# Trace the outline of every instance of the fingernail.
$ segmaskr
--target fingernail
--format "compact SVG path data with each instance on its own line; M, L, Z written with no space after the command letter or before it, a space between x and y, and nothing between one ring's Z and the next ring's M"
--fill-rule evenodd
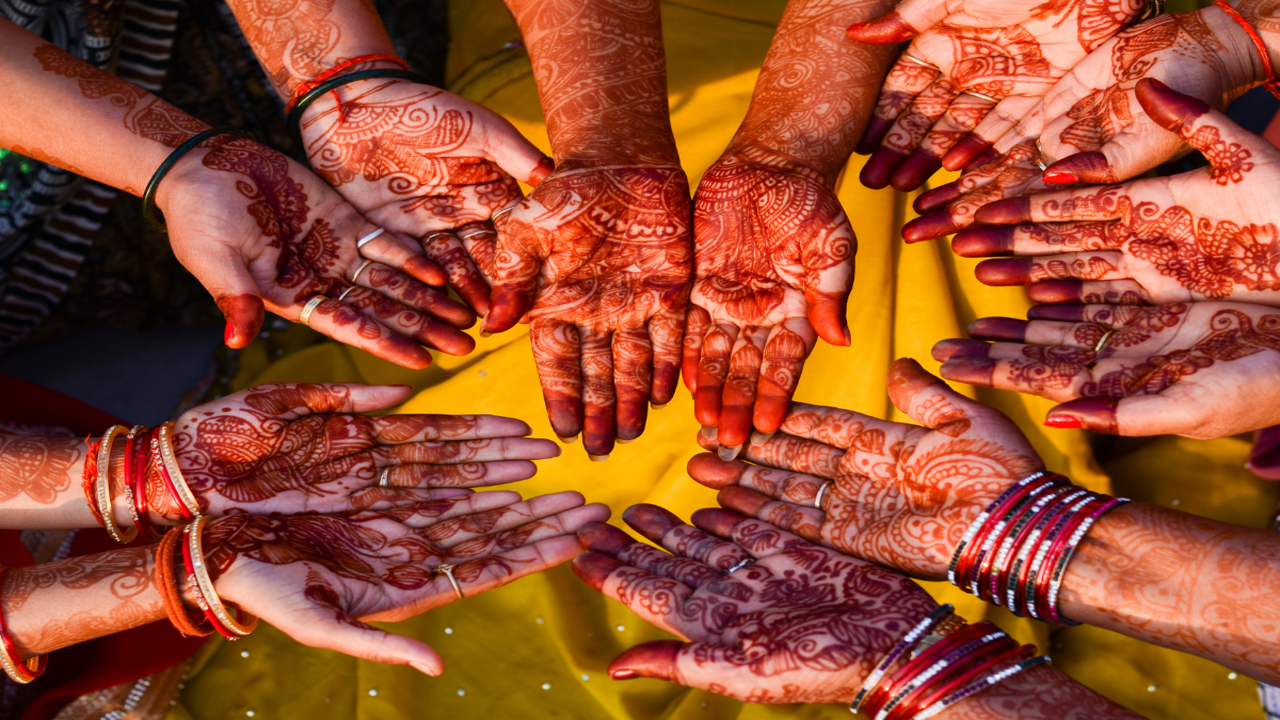
M235 330L233 325L229 320L225 326L224 335L224 344L230 344L234 338L235 334Z
M634 671L630 670L616 670L610 673L611 680L626 680L638 678L640 675Z
M699 431L699 435L706 440L710 442L716 442L718 438L718 428L714 427L704 427Z
M486 338L490 337L494 334L483 329L478 332L480 338Z
M438 669L422 663L410 663L411 667L427 675L435 677L440 675L440 671Z
M589 459L593 462L602 462L607 460L611 456L608 454L600 455L588 454Z
M1072 173L1061 171L1047 171L1043 173L1042 179L1045 183L1052 184L1069 184L1079 182L1079 179Z
M566 437L557 435L557 437L562 443L567 444L572 444L576 443L578 439L578 435Z
M761 446L768 442L777 432L764 433L757 431L753 431L750 440L750 444L754 446Z
M628 444L634 441L634 439L627 439L619 437L615 438L616 444Z
M865 27L869 25L869 21L865 22L860 22L851 24L847 29L847 32L851 31L855 31Z
M742 446L722 446L718 448L718 454L721 460L726 461L731 461L736 458L740 451Z
M1061 429L1081 429L1083 426L1079 418L1071 415L1049 415L1044 422L1045 426Z
M661 410L667 407L668 403L664 403L662 404L651 404L651 410Z

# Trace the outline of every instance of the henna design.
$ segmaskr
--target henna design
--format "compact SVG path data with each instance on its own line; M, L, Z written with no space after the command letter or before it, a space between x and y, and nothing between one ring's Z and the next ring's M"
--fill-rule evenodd
M23 568L21 572L9 572L5 574L4 604L6 612L19 612L37 591L60 586L72 590L85 590L105 581L113 599L127 603L150 589L152 574L145 558L140 559L132 554L113 552L106 552Z
M340 26L328 19L334 5L334 0L248 0L238 5L237 19L246 38L253 46L267 72L268 79L277 90L287 96L295 86L320 74L325 69L317 62L336 48L341 36Z
M59 494L72 485L72 477L84 456L84 443L78 439L62 438L40 438L0 433L0 502L5 502L24 494L33 502L40 505L49 505L57 501Z

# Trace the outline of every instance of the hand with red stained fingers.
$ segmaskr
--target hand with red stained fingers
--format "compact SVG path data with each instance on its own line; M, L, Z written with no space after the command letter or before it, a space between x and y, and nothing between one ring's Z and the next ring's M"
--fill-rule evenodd
M444 670L444 660L425 643L369 626L366 622L399 621L566 562L582 551L574 533L586 524L607 520L609 509L601 504L585 505L579 493L563 492L522 501L515 492L494 491L427 501L388 510L282 517L254 516L239 512L207 522L202 534L203 553L219 596L272 624L301 643L377 662L409 665L426 674L438 675Z
M1142 14L1145 3L1140 0L1108 0L1093 3L1071 2L1044 3L1039 0L906 0L885 16L849 27L849 38L863 43L890 44L913 40L886 78L872 120L856 152L873 154L861 173L862 184L877 189L890 185L903 192L916 189L941 167L959 170L987 150L1017 120L1033 109L1054 83L1100 45Z
M909 359L899 359L890 366L887 391L896 406L921 425L890 422L835 408L794 403L779 433L763 444L747 446L742 460L725 461L713 454L696 455L689 463L688 471L696 481L720 491L719 502L723 506L770 523L813 542L928 580L942 580L959 540L978 514L1006 488L1044 466L1016 425L999 412L960 395ZM716 443L700 435L702 447L715 451Z
M407 400L413 389L407 386L275 383L253 387L190 410L178 418L172 435L179 470L205 514L219 516L238 511L259 515L339 512L409 504L440 495L441 490L497 485L531 478L538 470L532 461L559 456L559 447L552 441L525 437L532 431L522 420L492 416L398 414L370 417L359 413L388 409ZM181 522L180 510L158 473L149 476L148 495L156 522L172 524Z
M989 285L1029 285L1032 299L1048 303L1135 304L1219 300L1280 306L1280 201L1273 191L1280 179L1280 150L1231 122L1221 113L1154 80L1142 80L1135 93L1151 120L1175 133L1205 156L1211 167L1171 176L1133 181L1120 185L1066 190L997 202L978 211L977 220L996 227L975 228L956 235L952 245L957 254L968 257L1014 254L1014 258L987 260L976 266L977 279Z
M1037 108L999 128L1004 134L993 146L999 161L975 163L957 181L922 194L914 205L923 216L905 225L903 235L910 242L945 236L972 225L976 211L985 204L1077 182L1112 183L1133 177L1175 158L1188 149L1185 141L1171 134L1139 110L1135 87L1142 78L1154 78L1221 108L1257 82L1252 65L1256 51L1239 27L1216 6L1195 12L1166 15L1134 26L1102 44L1051 88Z
M680 350L692 267L692 249L689 235L690 203L685 172L674 166L613 165L575 160L562 163L526 200L498 217L496 246L479 252L493 256L493 303L482 330L487 333L504 332L527 315L532 345L550 421L556 434L568 442L582 433L586 453L601 461L612 452L616 439L631 441L643 433L649 405L664 406L673 396L678 382Z
M366 257L387 264L400 264L420 281L432 283L441 266L447 273L449 283L466 303L483 316L489 312L489 287L464 247L473 235L494 232L488 222L494 213L523 199L517 179L536 187L552 169L552 161L523 137L506 119L477 104L437 88L403 79L377 78L349 84L309 104L301 122L302 138L313 169L374 224L390 232L369 242L361 250ZM434 262L422 262L421 253Z
M431 356L424 346L461 356L473 350L474 341L461 331L475 322L474 312L387 264L362 261L356 241L378 229L320 179L278 152L248 140L223 135L184 155L158 186L157 206L164 211L175 255L211 292L227 319L226 344L243 348L258 334L265 309L297 323L305 319L318 332L403 366L419 369L431 364ZM434 280L442 285L446 277L442 269L433 266ZM303 312L317 295L323 298L304 319Z
M715 427L728 454L752 438L776 432L798 383L803 364L820 337L837 347L851 344L845 313L853 280L856 239L842 207L825 178L811 168L755 146L726 153L702 178L695 200L696 273L683 356L683 375L686 386L694 393L696 418L704 427Z
M656 505L635 505L622 516L631 527L667 551L636 541L620 530L602 523L583 526L578 536L589 551L573 561L574 572L594 589L619 601L643 619L684 639L645 643L629 649L608 666L611 679L658 678L756 703L849 703L874 667L913 626L938 607L919 586L894 572L814 544L777 527L724 510L707 509L694 512L692 527Z
M969 335L976 340L945 340L934 346L934 358L943 362L941 374L950 380L1038 395L1063 403L1051 410L1044 423L1052 427L1079 428L1119 435L1175 434L1195 438L1218 438L1280 424L1280 310L1263 306L1210 302L1150 306L1044 305L1031 309L1029 322L1006 318L982 318L970 326Z

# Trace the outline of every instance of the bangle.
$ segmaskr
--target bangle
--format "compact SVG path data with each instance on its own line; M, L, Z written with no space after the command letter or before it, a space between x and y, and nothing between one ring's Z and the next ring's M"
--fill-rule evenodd
M156 568L154 580L162 596L168 618L177 630L184 636L206 637L213 632L213 627L203 615L198 613L194 619L183 601L177 573L174 569L178 563L178 555L182 552L184 533L176 530L170 530L165 533L156 550Z
M198 519L203 515L200 505L182 474L173 447L172 437L174 422L162 424L152 442L153 465L167 488L177 502L184 519L190 521Z
M1245 30L1257 49L1266 78L1262 84L1275 98L1280 99L1280 85L1277 80L1268 50L1265 43L1255 28L1233 8L1222 0L1216 0L1213 4L1221 9Z
M43 654L30 658L24 662L19 659L19 654L10 634L0 608L0 645L0 662L7 676L17 684L27 684L44 674L47 667L48 654ZM0 587L2 587L3 575L8 568L0 567Z
M147 507L145 481L138 484L138 464L135 457L135 451L140 445L145 446L149 430L144 426L139 425L131 427L126 436L124 459L124 493L126 506L134 525L144 542L153 543L159 539L146 515ZM137 440L141 435L142 441Z
M150 456L151 438L157 434L158 429L152 429L142 434L136 453L129 461L132 465L134 473L133 486L133 495L137 526L145 541L150 543L159 542L164 532L158 532L149 515L149 503L147 499L148 479L148 469L150 465Z
M398 65L405 71L409 70L408 64L404 60L389 54L366 54L341 62L312 79L301 84L295 89L285 107L286 115L290 112L302 96L339 73L361 64L372 62L390 62Z
M142 198L143 217L153 228L160 232L168 232L164 222L155 217L154 199L159 183L184 155L208 139L221 134L233 134L256 142L256 138L250 131L233 126L219 126L201 132L193 136L173 150L156 169L147 185Z
M1036 665L1048 663L1050 659L1046 656L1037 656L1001 670L968 686L917 714L912 720L927 720L939 714L950 707L978 693L987 688L1004 681Z
M944 604L912 628L894 647L867 677L850 705L850 710L854 715L858 713L868 693L875 688L893 664L910 650L935 628L954 616L954 607L949 604Z
M110 478L110 460L112 447L116 438L125 430L123 426L116 425L108 428L101 439L96 462L97 478L95 484L95 495L98 509L103 521L104 526L111 537L120 544L128 544L137 537L137 528L126 529L118 527L113 514L113 501Z
M100 526L105 527L103 518L98 508L95 490L95 485L97 477L97 458L101 444L101 439L93 441L87 436L85 442L88 447L82 473L82 490L92 515Z
M204 524L208 521L208 517L201 517L183 528L184 539L183 548L184 563L188 576L188 582L196 598L197 604L215 629L229 640L236 640L251 633L256 628L257 618L237 608L234 619L217 594L205 562L201 544L201 535Z
M296 147L300 149L305 156L306 152L301 133L301 117L311 103L328 92L344 85L368 79L383 78L404 79L426 85L430 85L424 76L411 71L386 68L360 71L325 80L295 99L287 114L286 124Z

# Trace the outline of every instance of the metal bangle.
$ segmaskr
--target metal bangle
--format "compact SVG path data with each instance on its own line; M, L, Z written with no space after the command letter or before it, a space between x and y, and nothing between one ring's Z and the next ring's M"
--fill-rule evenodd
M167 232L167 227L164 222L156 217L154 206L155 195L159 184L183 156L206 140L221 134L233 134L256 142L256 136L248 130L233 126L219 126L201 132L193 136L173 150L157 168L150 179L142 196L143 216L147 223L160 232Z
M286 119L287 127L296 147L305 150L301 133L301 118L306 109L317 99L329 92L345 85L363 80L380 78L405 79L426 85L430 84L424 76L414 72L400 69L376 68L351 73L327 80L298 98Z
M104 526L113 540L123 545L132 542L137 536L137 528L122 528L115 522L110 482L110 461L112 447L116 438L126 431L125 426L115 425L106 430L100 442L97 460L97 475L95 487L95 495L99 512L102 516Z

